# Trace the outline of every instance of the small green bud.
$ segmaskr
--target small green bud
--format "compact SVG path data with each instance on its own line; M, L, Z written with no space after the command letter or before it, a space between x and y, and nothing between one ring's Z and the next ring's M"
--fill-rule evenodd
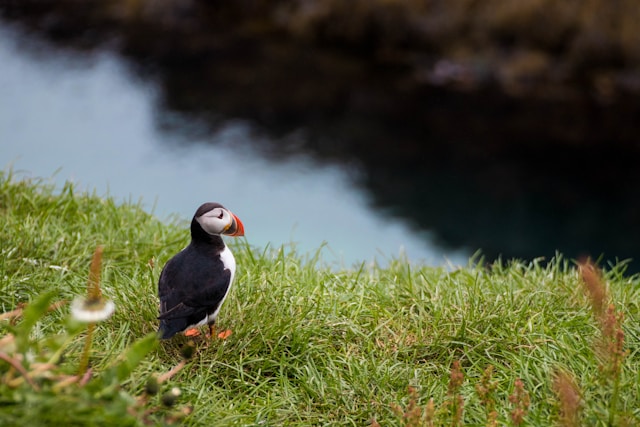
M150 395L156 395L159 391L159 385L158 380L156 376L152 376L148 378L145 388L146 393Z
M182 357L186 360L190 359L192 358L195 351L195 344L194 342L190 340L181 347L180 352Z
M161 397L162 404L166 406L166 407L170 407L174 405L176 402L181 393L180 389L176 387L174 387L169 391L163 394L162 399Z

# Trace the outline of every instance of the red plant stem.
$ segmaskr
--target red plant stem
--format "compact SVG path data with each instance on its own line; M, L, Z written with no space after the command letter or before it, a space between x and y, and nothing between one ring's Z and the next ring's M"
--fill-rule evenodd
M39 387L33 381L29 376L25 368L16 360L5 353L0 351L0 359L4 360L17 370L32 387L34 390L39 391Z

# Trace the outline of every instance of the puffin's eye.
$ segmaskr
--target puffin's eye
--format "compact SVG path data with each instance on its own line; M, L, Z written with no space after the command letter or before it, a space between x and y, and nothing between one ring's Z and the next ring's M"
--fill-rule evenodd
M220 213L218 216L219 219L222 219L223 217L223 213L221 210Z

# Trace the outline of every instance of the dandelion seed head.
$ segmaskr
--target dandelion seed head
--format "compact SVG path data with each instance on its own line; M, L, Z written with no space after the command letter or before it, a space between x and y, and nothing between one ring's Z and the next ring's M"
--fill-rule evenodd
M115 304L111 301L104 298L95 299L77 298L71 303L71 313L74 319L83 322L99 322L107 319L115 312Z

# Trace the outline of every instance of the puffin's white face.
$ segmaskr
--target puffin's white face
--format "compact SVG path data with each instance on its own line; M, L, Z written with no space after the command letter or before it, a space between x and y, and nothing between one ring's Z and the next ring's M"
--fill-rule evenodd
M214 208L195 218L205 232L212 235L217 235L224 234L234 236L240 236L244 235L244 228L242 223L233 213L222 207L214 207Z

